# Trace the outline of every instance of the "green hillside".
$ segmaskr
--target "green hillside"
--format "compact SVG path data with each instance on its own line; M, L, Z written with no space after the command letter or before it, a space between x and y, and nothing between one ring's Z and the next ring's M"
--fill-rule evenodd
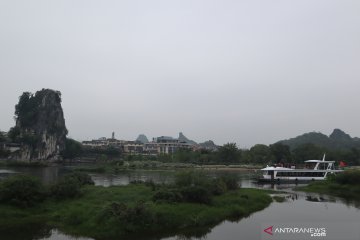
M322 133L318 132L314 132L306 133L297 137L286 140L282 140L278 142L289 146L292 150L301 146L305 144L313 144L319 147L330 149L343 150L348 150L354 148L360 148L360 138L352 138L350 135L339 129L334 129L334 131L328 136Z

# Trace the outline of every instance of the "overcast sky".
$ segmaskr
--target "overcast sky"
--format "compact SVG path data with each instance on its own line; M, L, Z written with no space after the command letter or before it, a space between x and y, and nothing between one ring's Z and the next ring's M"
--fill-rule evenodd
M121 0L89 0L33 1L0 0L0 130L8 130L13 124L14 107L23 91L34 92L43 88L51 88L62 92L63 106L69 136L78 140L87 140L104 136L110 137L114 130L118 139L134 139L142 132L150 138L163 135L176 136L181 131L189 138L199 142L211 139L217 143L236 142L239 147L250 147L257 143L270 143L311 131L319 131L329 135L334 128L340 128L353 136L360 136L360 0L239 0Z

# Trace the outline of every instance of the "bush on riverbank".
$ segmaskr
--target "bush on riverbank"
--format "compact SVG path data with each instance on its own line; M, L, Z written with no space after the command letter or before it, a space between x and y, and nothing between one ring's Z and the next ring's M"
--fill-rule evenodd
M73 198L80 195L80 192L81 186L78 181L74 178L64 178L55 184L50 187L50 196L60 200L68 198Z
M308 186L297 188L298 190L321 193L337 196L350 200L360 200L360 170L348 170L341 173L334 175L330 175L327 179L327 181L315 182L309 184Z
M59 199L72 198L80 195L80 191L82 186L87 185L94 185L94 183L89 175L82 173L73 173L65 176L56 183L49 187L44 185L36 178L31 176L23 175L16 175L8 178L0 182L0 203L6 203L20 207L31 207L41 202L47 198L52 197Z
M212 202L213 195L211 193L207 188L200 186L188 186L190 187L186 187L180 190L181 194L183 197L184 202L194 203L209 204Z
M50 191L51 197L55 197L56 199L60 199L73 198L80 195L81 191L81 187L87 185L94 185L94 183L89 175L84 173L78 172L74 172L76 173L72 173L65 176L61 179L55 184L50 187Z
M183 201L183 197L181 193L177 190L179 189L170 189L164 188L166 189L161 189L154 193L152 200L155 202L160 203L166 202L167 203L176 203L181 202Z
M360 185L360 170L348 170L333 176L333 177L330 178L330 180L335 182L339 184Z
M138 226L146 227L156 222L155 217L153 213L150 209L148 204L143 201L137 201L134 206L130 206L125 204L121 202L113 202L107 206L103 211L99 213L98 221L101 222L105 221L110 218L115 220L119 224L123 226L125 231L129 232L133 232L137 230Z
M229 190L236 190L239 186L235 177L228 177L212 178L207 175L203 172L199 171L183 171L176 174L174 183L173 187L172 185L165 187L164 186L153 195L153 200L159 202L169 202L167 203L184 202L210 204L214 196L221 195L225 193Z
M45 189L39 180L33 177L24 175L19 175L7 179L0 183L0 203L8 203L20 207L29 207L33 206L37 203L42 201L45 197Z
M219 178L225 183L225 184L228 190L235 190L239 188L240 186L238 180L238 178L236 176L232 175L224 175Z

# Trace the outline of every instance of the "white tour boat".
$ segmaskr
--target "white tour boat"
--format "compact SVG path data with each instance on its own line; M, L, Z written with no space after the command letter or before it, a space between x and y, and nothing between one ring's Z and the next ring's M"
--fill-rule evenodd
M304 161L309 168L297 169L293 165L289 168L280 166L268 166L260 170L263 172L262 178L260 178L260 181L271 182L289 182L306 181L323 180L331 174L335 174L344 170L337 170L334 165L335 161L325 161L325 154L322 160L310 160Z

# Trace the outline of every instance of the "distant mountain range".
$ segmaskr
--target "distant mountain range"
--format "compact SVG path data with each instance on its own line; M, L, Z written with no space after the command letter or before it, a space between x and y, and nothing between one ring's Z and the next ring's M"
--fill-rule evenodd
M318 132L314 132L306 133L297 137L286 140L282 140L278 142L288 146L293 150L301 145L311 143L318 146L327 148L332 149L342 150L354 148L360 148L360 138L355 137L351 137L350 135L339 129L334 129L332 133L328 136L322 133Z

